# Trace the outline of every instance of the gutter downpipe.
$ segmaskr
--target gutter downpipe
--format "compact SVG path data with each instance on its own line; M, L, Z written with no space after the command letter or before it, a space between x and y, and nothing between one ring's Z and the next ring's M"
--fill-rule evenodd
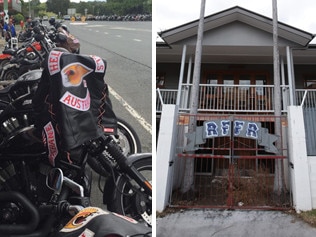
M188 85L190 82L191 73L192 65L192 54L189 59L188 68L187 83Z
M182 57L181 64L179 80L178 91L176 105L180 106L180 101L182 88L183 78L185 63L186 49L186 45L183 45Z
M290 95L290 105L294 105L294 101L296 101L295 94L295 88L292 87L295 86L294 79L293 58L292 51L289 46L286 47L287 63L288 79Z
M191 77L192 63L192 54L189 58L188 66L187 79L185 90L185 95L183 101L186 109L189 108L189 100L188 102L189 86Z
M285 78L284 65L284 61L283 57L280 58L281 62L281 78L282 84L281 82L282 90L282 95L281 93L283 100L283 109L287 109L286 108L288 101L288 96L289 95L285 94L286 90L285 85L286 85Z

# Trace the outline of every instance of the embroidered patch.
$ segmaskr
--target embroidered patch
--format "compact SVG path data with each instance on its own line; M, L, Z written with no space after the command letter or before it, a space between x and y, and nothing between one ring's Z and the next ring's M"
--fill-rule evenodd
M83 80L83 76L84 77L88 74L93 71L93 70L80 63L75 63L65 66L62 70L62 74L61 72L63 86L66 87L79 86Z
M50 75L53 75L59 72L60 70L60 58L63 52L55 51L54 50L50 52L48 60L48 67Z
M82 210L73 217L63 228L60 232L71 232L81 228L86 225L93 219L98 216L102 215L106 215L110 214L110 213L99 208L95 207L88 207Z
M85 111L89 110L90 106L90 100L91 102L89 91L87 88L86 98L80 98L74 95L67 91L62 97L59 101L64 104L74 109L81 111Z
M105 71L105 65L103 60L101 60L103 59L99 57L94 55L91 55L91 58L95 61L96 67L95 72L97 72L104 73Z
M58 154L58 150L55 136L55 132L53 126L51 122L50 122L44 126L44 130L46 135L46 140L49 153L48 155L49 161L52 166L55 166L55 158L56 158Z

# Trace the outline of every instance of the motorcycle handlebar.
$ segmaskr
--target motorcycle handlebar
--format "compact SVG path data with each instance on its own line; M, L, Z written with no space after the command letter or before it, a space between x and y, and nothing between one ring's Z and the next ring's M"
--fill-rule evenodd
M72 205L66 201L62 201L57 204L53 204L43 205L39 207L40 214L41 213L48 213L52 214L53 213L58 215L62 215L66 213L72 216L73 216L80 212L83 208L82 206L78 205Z

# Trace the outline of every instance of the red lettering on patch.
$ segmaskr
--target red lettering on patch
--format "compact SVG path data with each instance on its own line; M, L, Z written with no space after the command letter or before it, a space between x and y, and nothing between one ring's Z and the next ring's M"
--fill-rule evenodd
M85 98L80 98L74 95L67 91L62 97L59 101L64 104L74 109L81 111L85 111L89 110L90 106L90 95L88 90Z
M60 65L59 63L62 52L56 51L51 51L49 55L48 62L48 66L50 75L53 75L59 72L60 70Z
M105 72L105 65L103 60L101 60L103 59L99 57L94 55L91 55L92 59L95 61L96 67L95 72L101 72L101 73Z
M44 126L44 129L46 136L47 145L49 153L48 155L49 161L52 166L55 166L55 158L56 158L58 154L58 150L55 136L55 132L51 122L50 122Z

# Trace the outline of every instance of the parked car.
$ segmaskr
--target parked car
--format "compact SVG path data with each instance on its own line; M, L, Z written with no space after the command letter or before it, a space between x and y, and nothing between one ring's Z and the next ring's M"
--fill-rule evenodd
M44 21L48 21L48 16L43 16L42 20Z
M70 20L71 19L70 15L64 15L63 18L65 20Z

